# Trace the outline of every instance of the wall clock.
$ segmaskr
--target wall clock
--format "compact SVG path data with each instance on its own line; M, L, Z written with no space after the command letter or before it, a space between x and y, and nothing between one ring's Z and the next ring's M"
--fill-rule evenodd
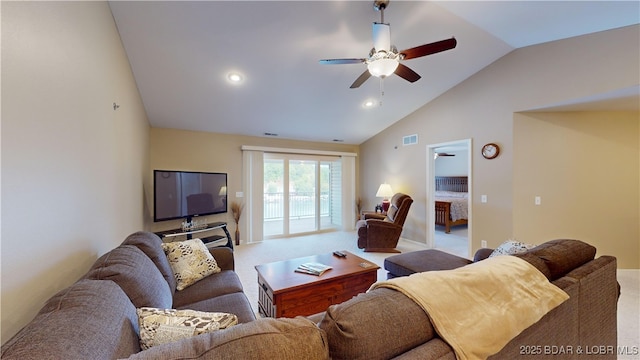
M488 143L482 147L482 155L487 159L493 159L497 157L499 155L500 149L498 145L494 143Z

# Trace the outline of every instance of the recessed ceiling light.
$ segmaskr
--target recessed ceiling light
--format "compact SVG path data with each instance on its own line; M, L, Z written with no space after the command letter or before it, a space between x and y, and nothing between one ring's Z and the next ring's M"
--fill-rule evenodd
M238 83L242 82L243 78L243 77L240 73L236 72L232 72L227 75L227 79L232 83Z
M377 104L378 103L374 100L370 99L364 102L362 106L365 108L371 108L376 106Z

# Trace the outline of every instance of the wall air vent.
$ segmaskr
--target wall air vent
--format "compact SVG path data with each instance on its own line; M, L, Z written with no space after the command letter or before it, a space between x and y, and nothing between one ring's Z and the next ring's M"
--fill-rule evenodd
M412 134L414 135L408 135L403 137L403 146L414 145L418 143L418 135L416 134Z

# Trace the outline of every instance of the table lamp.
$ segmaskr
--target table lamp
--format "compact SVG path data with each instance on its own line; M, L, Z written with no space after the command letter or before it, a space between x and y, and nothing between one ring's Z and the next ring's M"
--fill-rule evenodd
M382 205L382 209L385 214L388 211L390 204L389 198L393 196L394 194L392 189L389 184L385 183L384 183L382 184L381 184L376 194L376 197L381 197L383 198Z

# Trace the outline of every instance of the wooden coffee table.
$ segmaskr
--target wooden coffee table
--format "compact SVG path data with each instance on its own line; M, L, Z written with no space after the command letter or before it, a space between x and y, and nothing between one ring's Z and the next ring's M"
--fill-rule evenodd
M346 251L342 251L348 255L344 258L335 257L332 253L299 258L254 266L258 274L259 296L258 302L260 314L267 317L288 317L305 316L324 311L331 305L340 303L350 299L360 293L366 292L372 284L377 281L377 271L380 267L375 264ZM299 265L307 262L316 262L332 266L332 268L320 276L298 273L294 271Z

